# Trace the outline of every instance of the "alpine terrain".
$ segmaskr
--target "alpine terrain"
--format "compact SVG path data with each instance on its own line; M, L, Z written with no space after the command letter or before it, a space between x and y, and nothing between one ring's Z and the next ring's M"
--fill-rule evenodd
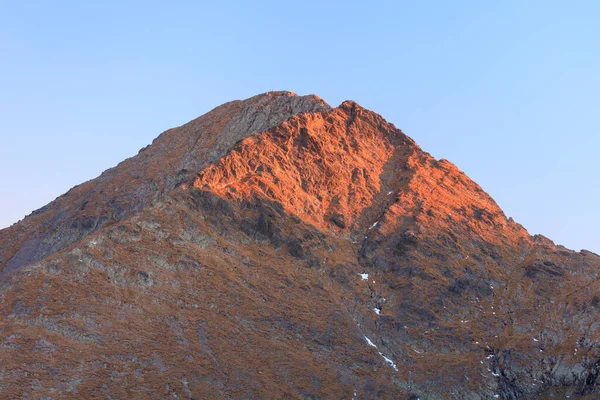
M376 114L349 100L334 109L317 96L299 96L290 92L269 92L246 100L229 102L186 124L162 133L152 144L95 179L80 185L0 233L0 398L15 399L461 399L600 398L600 256L588 251L573 252L540 235L533 236L504 213L487 193L449 161L434 159L400 130Z

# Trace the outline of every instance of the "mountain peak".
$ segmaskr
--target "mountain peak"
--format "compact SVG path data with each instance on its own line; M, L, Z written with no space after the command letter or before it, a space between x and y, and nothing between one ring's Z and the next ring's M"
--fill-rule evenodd
M16 225L0 231L0 332L0 393L8 398L74 395L84 398L106 397L229 398L564 398L575 395L597 397L600 355L599 279L600 257L590 252L574 253L540 235L533 236L507 216L486 192L450 161L434 159L405 134L380 116L350 100L333 109L317 96L301 96L286 91L264 93L245 100L229 102L188 123L165 132L139 154L70 191Z
M273 98L282 96L283 97L298 97L298 94L291 91L282 90L278 91L269 91L262 93L258 94L247 99L246 100L246 101L250 101L261 98L269 97ZM310 96L315 96L313 95L307 95Z
M381 179L385 165L389 164L387 173L397 176L391 169L405 161L410 153L418 149L401 132L376 114L364 109L354 102L346 101L336 108L326 112L296 115L277 127L242 140L225 156L201 172L193 183L195 188L211 190L223 198L241 200L256 197L282 204L287 211L318 227L329 229L334 226L331 222L331 218L343 218L346 222L342 225L351 227L364 210L382 190ZM395 151L400 159L392 161Z

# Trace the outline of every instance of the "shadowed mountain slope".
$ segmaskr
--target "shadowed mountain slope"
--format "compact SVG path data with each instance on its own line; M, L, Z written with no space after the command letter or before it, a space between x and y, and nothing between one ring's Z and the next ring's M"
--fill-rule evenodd
M380 116L348 100L334 110L315 96L298 97L287 92L276 92L221 106L187 125L164 133L149 148L98 178L75 189L17 225L0 232L0 249L5 267L0 288L0 392L5 397L166 398L431 399L593 398L598 395L597 377L600 370L599 257L589 251L573 252L541 236L530 236L525 229L507 217L489 195L450 162L433 158ZM108 220L83 229L73 222L89 216Z

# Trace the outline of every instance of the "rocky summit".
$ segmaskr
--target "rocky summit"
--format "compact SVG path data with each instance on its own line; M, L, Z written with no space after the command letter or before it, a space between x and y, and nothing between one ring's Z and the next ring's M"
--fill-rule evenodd
M63 399L451 399L600 398L600 256L588 251L573 252L540 235L533 236L504 213L487 193L449 161L434 159L400 130L376 114L349 100L334 109L317 96L299 96L289 92L269 92L246 100L229 102L182 126L162 133L152 144L95 179L80 185L0 233L0 398Z

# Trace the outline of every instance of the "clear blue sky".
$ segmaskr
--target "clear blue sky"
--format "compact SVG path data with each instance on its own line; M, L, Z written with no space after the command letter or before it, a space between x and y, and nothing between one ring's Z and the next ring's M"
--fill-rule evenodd
M0 1L0 226L7 226L81 182L94 177L140 149L166 128L180 125L222 103L271 90L290 90L301 94L316 93L334 106L349 98L385 116L436 157L453 161L496 199L505 212L534 233L541 233L572 249L584 248L600 253L600 169L597 158L600 145L600 1L380 1L376 2L188 1Z

